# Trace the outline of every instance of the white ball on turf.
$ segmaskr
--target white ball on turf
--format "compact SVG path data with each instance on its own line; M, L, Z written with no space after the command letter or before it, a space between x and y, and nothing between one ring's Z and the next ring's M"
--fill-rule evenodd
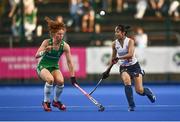
M100 13L101 16L104 16L105 15L105 11L101 10Z

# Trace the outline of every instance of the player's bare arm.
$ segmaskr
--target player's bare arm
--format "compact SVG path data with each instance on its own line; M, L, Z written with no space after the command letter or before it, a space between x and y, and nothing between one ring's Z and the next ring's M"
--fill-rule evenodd
M115 41L113 41L112 44L112 59L115 59L116 57L117 52L115 48Z
M48 39L44 40L39 48L36 53L35 58L40 58L45 52L46 47L48 44L48 40L46 40Z
M51 50L53 47L52 46L48 44L48 39L47 39L43 41L41 45L37 51L36 56L35 54L35 58L41 58L39 57L43 56L44 53Z
M74 71L74 67L72 59L71 50L70 51L70 47L65 41L64 48L64 52L66 57L67 63L70 73L71 77L74 77L75 75Z

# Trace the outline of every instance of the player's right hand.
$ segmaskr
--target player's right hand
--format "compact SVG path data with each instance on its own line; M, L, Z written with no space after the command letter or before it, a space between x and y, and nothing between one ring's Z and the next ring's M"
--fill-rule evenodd
M53 48L53 46L50 46L50 45L45 48L45 49L47 52L52 50Z

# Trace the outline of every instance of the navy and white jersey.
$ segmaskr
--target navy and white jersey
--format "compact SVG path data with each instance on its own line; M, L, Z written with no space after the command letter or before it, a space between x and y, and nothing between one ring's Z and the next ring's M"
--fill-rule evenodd
M117 52L117 57L123 56L124 55L128 53L128 47L130 39L131 38L125 37L124 42L122 47L120 43L117 38L115 41L115 48ZM128 66L133 65L137 62L137 58L135 57L135 53L134 53L132 58L130 59L123 59L119 60L120 65L123 66Z

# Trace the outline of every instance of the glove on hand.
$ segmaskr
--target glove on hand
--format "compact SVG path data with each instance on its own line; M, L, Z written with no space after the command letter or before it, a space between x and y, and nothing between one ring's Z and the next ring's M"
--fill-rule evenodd
M116 64L118 62L119 58L117 57L113 59L112 60L112 64Z
M75 83L78 84L75 77L71 77L70 79L73 86L74 86Z

